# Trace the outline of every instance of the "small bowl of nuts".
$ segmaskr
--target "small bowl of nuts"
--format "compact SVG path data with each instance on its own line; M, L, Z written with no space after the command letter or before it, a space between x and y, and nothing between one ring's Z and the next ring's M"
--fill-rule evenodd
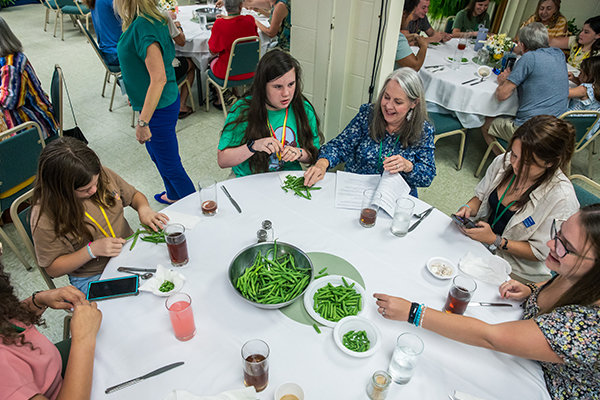
M427 261L427 268L431 274L435 277L439 279L445 280L450 279L455 275L456 269L455 265L449 260L445 258L441 257L433 257Z
M482 78L485 79L487 79L492 73L492 71L490 67L486 66L480 66L477 71L477 75Z

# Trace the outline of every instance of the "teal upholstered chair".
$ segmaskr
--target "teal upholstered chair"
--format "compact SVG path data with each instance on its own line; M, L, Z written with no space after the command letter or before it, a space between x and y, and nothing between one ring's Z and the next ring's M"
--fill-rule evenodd
M44 27L44 31L47 31L47 25L49 22L49 15L51 10L55 12L56 17L54 22L55 26L55 33L56 31L56 27L58 16L59 10L60 12L60 7L57 5L56 0L40 0L40 1L44 6L46 9Z
M445 29L445 33L452 34L453 26L453 25L455 18L456 17L453 16L449 17L446 23Z
M455 135L460 135L461 139L459 147L457 169L458 170L462 169L462 164L465 145L466 137L466 130L457 118L451 114L443 114L432 112L428 112L429 118L435 128L434 143L443 138Z
M253 78L249 79L232 81L228 77L249 73L255 71L260 57L260 38L256 36L237 38L233 43L228 64L226 75L224 79L217 78L209 68L207 74L206 109L208 113L210 104L209 99L210 92L208 89L210 83L214 86L217 92L222 105L225 118L227 117L227 108L224 101L223 93L227 88L246 85L253 83Z
M53 0L57 3L58 9L56 15L55 23L54 36L56 36L56 21L60 15L61 38L64 42L64 36L63 19L65 14L70 16L73 23L76 28L77 26L75 20L81 17L85 17L86 21L86 26L89 31L89 23L90 11L88 7L80 3L76 0Z
M33 243L32 234L30 223L30 213L31 205L19 212L19 206L29 200L33 194L33 190L32 188L14 201L10 209L10 214L16 229L22 240L26 248L31 255L49 289L55 289L56 287L51 277L49 276L44 268L39 267Z
M569 122L576 128L576 137L575 154L583 150L587 147L588 151L588 169L587 174L590 178L592 174L592 160L593 146L590 146L598 136L600 134L600 130L596 131L588 140L587 136L588 134L600 120L600 111L570 111L561 115L559 118ZM571 163L569 163L567 167L567 175L570 175Z
M493 148L494 147L498 147L498 148L501 152L505 152L508 147L508 142L502 139L498 138L495 138L497 139L490 143L477 170L474 177L478 177L486 162Z
M56 64L55 67L51 82L50 95L53 110L53 114L55 119L58 123L59 127L59 133L58 137L63 137L63 92L62 88L64 83L62 70L58 64Z
M0 212L7 210L17 198L32 188L37 171L38 157L45 145L40 126L34 122L27 122L4 132L0 136ZM0 227L0 238L10 246L27 270L32 270L29 264L4 231Z
M592 180L585 176L581 175L571 175L569 177L574 187L578 201L582 207L593 204L600 203L600 184Z

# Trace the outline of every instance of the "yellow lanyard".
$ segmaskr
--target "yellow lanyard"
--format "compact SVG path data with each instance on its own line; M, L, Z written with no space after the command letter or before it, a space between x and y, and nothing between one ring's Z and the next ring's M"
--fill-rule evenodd
M105 219L105 220L113 238L117 237L116 236L107 216L102 206L99 206L100 209ZM107 233L95 219L86 211L85 214L100 230L104 235L106 237L110 237Z
M282 146L284 146L286 134L286 128L288 116L289 106L287 109L286 107L286 112L283 125L283 129L281 142ZM273 128L271 124L270 123L268 116L267 119L267 124L269 129L272 136L272 137L276 139L276 136ZM278 160L281 160L281 154L277 153Z
M577 50L577 51L573 57L573 62L575 62L577 61L577 57L580 51L583 47L584 46L580 46ZM582 57L581 62L584 58L585 60L591 53L591 51L590 51Z

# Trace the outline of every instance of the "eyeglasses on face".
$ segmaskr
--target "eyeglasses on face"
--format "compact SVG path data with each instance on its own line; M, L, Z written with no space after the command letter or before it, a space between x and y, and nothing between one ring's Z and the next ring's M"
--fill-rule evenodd
M558 258L564 258L567 254L571 254L579 257L583 259L594 260L594 258L586 257L580 254L573 250L569 250L563 239L560 238L558 234L559 232L556 226L556 219L554 219L551 228L551 240L555 240L554 241L555 252Z

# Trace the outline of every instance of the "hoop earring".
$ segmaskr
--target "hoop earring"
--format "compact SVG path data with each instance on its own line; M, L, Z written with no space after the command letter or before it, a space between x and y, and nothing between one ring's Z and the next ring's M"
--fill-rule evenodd
M406 120L409 121L411 120L413 112L413 109L410 109L408 113L407 112Z

